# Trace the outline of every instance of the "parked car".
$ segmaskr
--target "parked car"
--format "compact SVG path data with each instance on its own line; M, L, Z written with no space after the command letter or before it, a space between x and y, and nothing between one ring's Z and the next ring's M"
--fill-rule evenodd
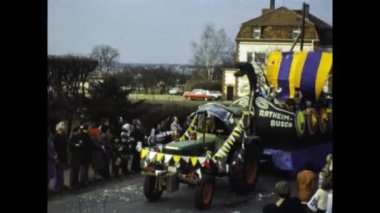
M182 89L178 87L174 87L169 90L169 94L174 95L178 95L183 93Z
M210 91L202 89L193 89L195 90L185 92L182 96L189 100L204 100L206 101L211 100L215 100L217 99L216 96L211 94Z
M219 91L210 91L210 95L211 95L216 99L214 100L218 100L221 99L222 95L223 94Z

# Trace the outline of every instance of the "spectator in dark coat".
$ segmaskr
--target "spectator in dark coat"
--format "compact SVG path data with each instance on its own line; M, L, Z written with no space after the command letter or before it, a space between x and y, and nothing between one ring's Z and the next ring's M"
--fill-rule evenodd
M117 136L121 136L120 135L122 131L122 126L127 122L125 122L123 117L121 116L119 116L117 122L113 131L113 135Z
M48 169L47 184L49 185L50 180L56 177L56 165L58 161L57 154L54 147L53 139L53 135L51 134L48 139L47 155L48 165Z
M263 213L306 213L306 209L302 206L301 201L296 197L290 197L291 193L291 189L289 184L285 181L280 181L276 183L275 188L276 192L279 197L279 200L272 204L269 204L263 207Z
M102 179L100 173L99 173L102 166L102 155L100 137L99 123L94 123L89 131L89 135L91 140L91 148L92 146L91 155L91 164L94 171L94 181L100 180Z
M81 168L81 183L85 185L89 185L89 175L88 177L89 171L89 167L91 163L93 144L90 138L89 133L88 125L86 124L85 124L80 126L80 131L79 136L83 143L82 149L80 150Z
M112 155L111 153L112 159L112 166L111 170L112 170L113 177L115 177L119 176L119 173L120 171L123 158L122 153L123 149L123 145L120 140L120 137L114 137L113 141L112 142Z
M79 126L75 126L72 131L72 134L69 140L70 159L71 171L71 188L75 188L79 187L80 179L79 175L80 175L81 156L81 152L83 148L84 144L83 140L81 140L80 133L80 128Z
M107 164L102 173L104 177L109 178L110 176L110 165L111 159L112 145L112 141L114 136L110 133L110 126L103 125L100 130L101 134L101 139L104 145L104 147L105 159Z
M95 172L103 178L109 178L108 166L108 160L106 151L105 142L101 139L103 138L92 137L94 138L91 138L93 143L92 158L92 164L94 168ZM98 178L100 177L96 178L94 179L96 180L100 179Z

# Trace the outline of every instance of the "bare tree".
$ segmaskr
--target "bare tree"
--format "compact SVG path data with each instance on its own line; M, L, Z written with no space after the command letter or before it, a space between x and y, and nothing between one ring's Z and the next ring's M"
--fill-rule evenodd
M153 92L160 88L162 93L164 92L163 85L165 85L167 91L167 87L175 86L177 84L184 84L188 76L182 72L178 72L173 66L158 66L140 65L138 66L125 66L124 71L114 75L124 84L128 84L130 87L138 90L139 87L143 87L145 93Z
M97 61L86 57L72 56L48 56L48 88L54 91L57 95L50 98L48 102L49 110L53 110L55 103L60 103L59 110L64 111L66 118L69 121L68 126L69 132L70 130L72 121L78 109L82 103L85 91L83 86L87 79L89 73L95 70L97 66ZM81 90L82 94L79 94Z
M98 61L98 70L102 73L104 68L107 72L111 70L119 56L118 50L108 45L98 45L94 47L93 48L90 57Z
M199 75L203 78L209 80L213 80L215 69L216 66L227 62L234 61L231 52L233 49L233 42L228 38L223 28L217 31L215 30L213 25L207 25L202 35L199 43L192 42L192 47L194 52L194 56L192 60L193 64L200 69Z

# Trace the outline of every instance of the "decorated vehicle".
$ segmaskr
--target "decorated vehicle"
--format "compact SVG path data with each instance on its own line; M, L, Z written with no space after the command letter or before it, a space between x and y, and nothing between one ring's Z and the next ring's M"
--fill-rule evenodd
M236 65L239 69L234 75L238 77L247 74L250 86L250 96L236 102L236 104L228 107L218 103L209 103L201 106L191 115L192 121L189 127L178 140L148 148L142 149L141 154L142 174L145 175L144 194L149 201L158 201L162 195L163 191L172 192L179 190L179 184L183 183L195 186L194 203L198 209L210 208L215 190L215 178L227 176L231 187L237 194L245 194L254 190L259 174L259 160L265 148L294 149L305 146L310 146L314 143L321 143L314 139L328 138L331 134L331 94L322 94L323 87L326 82L332 66L332 54L321 52L274 52L269 56L266 73L256 73L252 65L248 63L240 63Z
M214 191L215 176L229 176L231 185L236 192L241 193L247 193L253 189L257 180L257 167L261 146L258 138L244 138L245 132L249 126L250 118L250 113L240 108L228 108L218 103L209 103L200 107L197 111L192 114L192 121L190 126L178 141L174 141L164 145L160 145L150 149L145 148L141 151L142 165L145 170L141 173L146 176L144 186L144 194L149 201L154 201L160 198L164 190L171 192L178 190L180 182L195 186L195 203L197 208L202 209L208 208L211 204Z

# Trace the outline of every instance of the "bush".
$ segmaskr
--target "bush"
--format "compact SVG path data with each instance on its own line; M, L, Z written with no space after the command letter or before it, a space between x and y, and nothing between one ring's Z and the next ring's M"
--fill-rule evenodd
M216 90L221 91L222 86L221 81L217 81L201 80L195 80L191 79L187 81L185 85L185 89L186 91L190 91L194 89L199 89L212 90Z
M128 117L128 111L132 109L137 106L130 103L129 98L129 94L131 90L122 90L120 81L115 77L109 76L104 79L104 82L99 82L91 87L89 91L91 98L88 109L88 113L91 120L95 121L99 121L103 118L109 118L112 123L116 122L116 121L119 116Z

